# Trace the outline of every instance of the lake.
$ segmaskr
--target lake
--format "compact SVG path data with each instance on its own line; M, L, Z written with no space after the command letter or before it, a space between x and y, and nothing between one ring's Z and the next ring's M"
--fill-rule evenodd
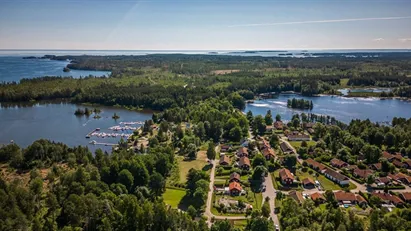
M22 147L26 147L36 140L42 138L53 140L57 142L62 142L70 146L87 145L93 152L97 147L108 151L112 150L110 146L88 144L91 140L96 140L97 142L116 143L120 140L120 137L101 138L94 136L86 140L86 135L91 131L97 128L101 129L100 133L122 133L129 134L133 132L132 130L122 131L115 132L107 128L118 125L124 126L120 122L144 121L150 119L152 114L148 112L141 112L131 111L119 108L109 107L97 107L102 110L100 114L101 119L94 119L93 116L88 117L84 116L79 117L74 115L75 109L86 107L73 104L60 103L58 104L36 104L32 106L28 106L0 107L0 144L7 144L12 140ZM115 112L121 119L115 120L111 118ZM137 124L129 126L137 127L142 126ZM94 107L87 107L91 109Z
M71 76L75 78L83 77L91 75L100 77L101 76L109 76L111 72L103 71L74 70L72 70L69 72L63 72L63 68L70 62L68 61L60 61L45 59L23 59L23 56L0 56L0 82L8 82L15 81L17 82L23 78L31 78L47 76L60 76L67 77Z
M305 97L298 95L289 95L281 94L276 98L272 99L256 100L252 103L246 104L245 112L252 111L254 115L265 115L268 109L272 111L273 117L277 114L280 114L284 120L290 120L294 114L305 112L332 116L343 122L348 123L353 119L369 119L374 122L391 122L393 117L402 117L407 118L411 117L411 102L394 99L381 100L377 98L352 98L336 96ZM287 100L293 98L303 98L307 100L312 100L314 107L312 111L306 110L292 109L287 107Z

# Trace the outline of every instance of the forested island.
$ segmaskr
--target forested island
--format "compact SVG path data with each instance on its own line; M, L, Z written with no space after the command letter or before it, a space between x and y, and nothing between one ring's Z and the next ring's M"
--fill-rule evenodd
M313 102L309 100L293 98L292 99L288 99L287 103L287 107L292 108L303 109L307 109L312 110L313 108Z

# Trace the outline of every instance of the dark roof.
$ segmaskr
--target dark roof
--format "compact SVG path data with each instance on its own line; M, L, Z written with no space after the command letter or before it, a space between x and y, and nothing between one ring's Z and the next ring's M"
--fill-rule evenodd
M392 163L397 167L400 168L404 166L404 163L403 163L396 159L394 159Z
M239 174L235 172L233 172L230 176L230 181L234 179L240 180L240 174Z
M219 163L221 164L225 163L229 164L230 163L230 159L229 158L227 155L222 155L221 154Z
M376 179L376 181L386 184L390 183L391 182L390 178L386 177L380 177Z
M282 180L289 179L295 180L294 179L294 177L288 169L284 168L279 171L279 175Z
M381 170L382 168L382 163L376 163L374 164L373 164L370 166L377 170Z
M348 180L348 177L345 176L331 169L327 168L324 173L327 174L340 181L347 180Z
M293 149L287 144L289 143L284 142L283 141L280 145L281 150L284 152L291 152L289 151L293 152Z

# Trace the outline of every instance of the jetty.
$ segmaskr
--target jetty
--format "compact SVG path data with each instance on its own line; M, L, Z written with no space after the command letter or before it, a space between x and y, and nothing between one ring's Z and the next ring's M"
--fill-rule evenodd
M91 134L97 131L100 131L100 128L95 128L97 129L94 129L87 134L86 137L87 138L89 138L93 135Z
M112 143L110 143L98 142L94 140L88 143L91 143L89 144L97 145L112 146L118 146L118 144Z

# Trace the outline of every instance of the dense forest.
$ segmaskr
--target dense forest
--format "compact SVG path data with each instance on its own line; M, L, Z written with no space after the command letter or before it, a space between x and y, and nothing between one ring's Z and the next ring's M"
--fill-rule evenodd
M32 79L23 79L18 83L0 83L0 102L15 102L39 100L68 99L74 102L86 102L110 105L123 105L161 110L175 106L182 106L209 98L221 96L225 97L236 91L245 99L251 99L261 93L291 91L299 92L303 95L308 96L319 94L339 94L337 90L347 86L359 87L366 86L393 87L392 96L411 97L411 82L410 55L401 53L396 55L389 53L377 57L361 58L347 58L343 56L308 58L248 57L234 56L198 55L157 55L135 56L50 56L49 58L60 60L72 59L69 69L82 69L105 70L113 72L110 77L86 77L78 79L71 78L47 77Z

